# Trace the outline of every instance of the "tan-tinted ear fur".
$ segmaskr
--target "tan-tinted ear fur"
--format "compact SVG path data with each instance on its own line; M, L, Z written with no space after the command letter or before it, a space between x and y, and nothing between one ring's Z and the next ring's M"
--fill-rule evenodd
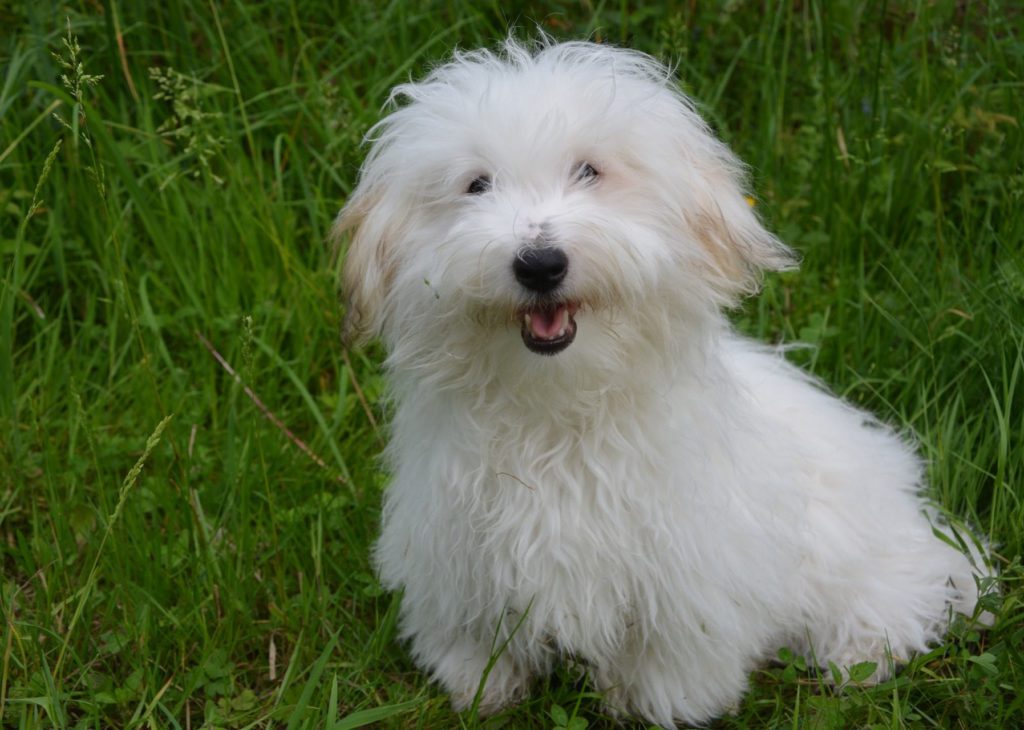
M762 272L787 270L797 267L798 259L795 253L762 225L750 202L731 175L717 175L710 188L717 193L702 201L694 225L700 242L706 250L711 280L716 289L730 301L758 290Z
M341 278L341 291L346 307L342 330L342 341L347 346L359 345L379 334L382 326L385 296L393 281L395 272L385 225L374 212L380 196L369 192L357 191L341 211L332 228L330 236L334 249L340 253L345 232L350 233L349 242L344 254L343 272Z

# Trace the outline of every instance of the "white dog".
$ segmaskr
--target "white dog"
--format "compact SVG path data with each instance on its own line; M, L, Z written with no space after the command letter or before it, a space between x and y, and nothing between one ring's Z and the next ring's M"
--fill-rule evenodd
M736 335L721 310L755 288L760 272L792 266L791 252L762 226L745 197L743 167L706 126L663 66L639 53L583 42L526 47L509 40L501 52L460 53L422 80L395 88L393 111L371 131L372 148L335 232L352 231L344 277L350 338L383 337L395 410L388 462L391 472L376 559L382 583L403 592L401 626L417 662L450 692L455 707L493 711L517 699L562 656L584 663L611 708L631 711L662 725L705 722L739 702L752 668L788 645L821 666L877 661L878 673L942 637L953 611L971 614L979 597L972 560L936 536L922 490L921 465L909 446L876 420L835 398L777 354Z

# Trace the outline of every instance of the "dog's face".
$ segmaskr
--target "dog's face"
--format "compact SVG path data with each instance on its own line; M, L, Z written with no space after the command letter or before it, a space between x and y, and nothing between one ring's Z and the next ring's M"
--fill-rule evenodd
M671 312L711 312L753 288L760 270L782 268L790 262L788 250L761 226L744 196L740 163L710 132L660 64L638 53L586 43L547 45L534 52L510 41L501 56L483 52L460 55L419 82L397 87L392 98L403 103L371 131L372 146L357 186L335 229L352 231L343 284L348 301L347 335L355 338L382 333L393 355L432 360L490 352L523 363L522 353L539 360L582 349L592 356L617 356L670 325Z

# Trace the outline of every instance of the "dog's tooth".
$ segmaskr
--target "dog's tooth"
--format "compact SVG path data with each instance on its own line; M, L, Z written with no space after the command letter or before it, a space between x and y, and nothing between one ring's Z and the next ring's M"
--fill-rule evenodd
M562 327L562 335L566 331L569 325L569 316L570 318L568 307L563 308Z
M531 317L529 313L524 313L523 318L524 316L524 322L525 326L529 328L531 324Z

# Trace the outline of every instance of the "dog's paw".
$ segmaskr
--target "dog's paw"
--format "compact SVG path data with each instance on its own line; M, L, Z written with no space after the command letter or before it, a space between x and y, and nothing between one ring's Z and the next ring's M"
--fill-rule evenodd
M492 715L508 707L516 705L526 697L528 690L528 679L522 677L521 681L507 682L494 682L490 675L482 689L479 685L469 690L468 688L450 693L452 708L459 713L470 709L475 705L479 716L486 717Z
M530 680L529 673L519 669L508 655L500 655L492 661L485 647L466 640L447 647L443 655L435 662L433 674L448 692L454 710L461 712L475 707L480 715L490 715L519 702L527 693Z

